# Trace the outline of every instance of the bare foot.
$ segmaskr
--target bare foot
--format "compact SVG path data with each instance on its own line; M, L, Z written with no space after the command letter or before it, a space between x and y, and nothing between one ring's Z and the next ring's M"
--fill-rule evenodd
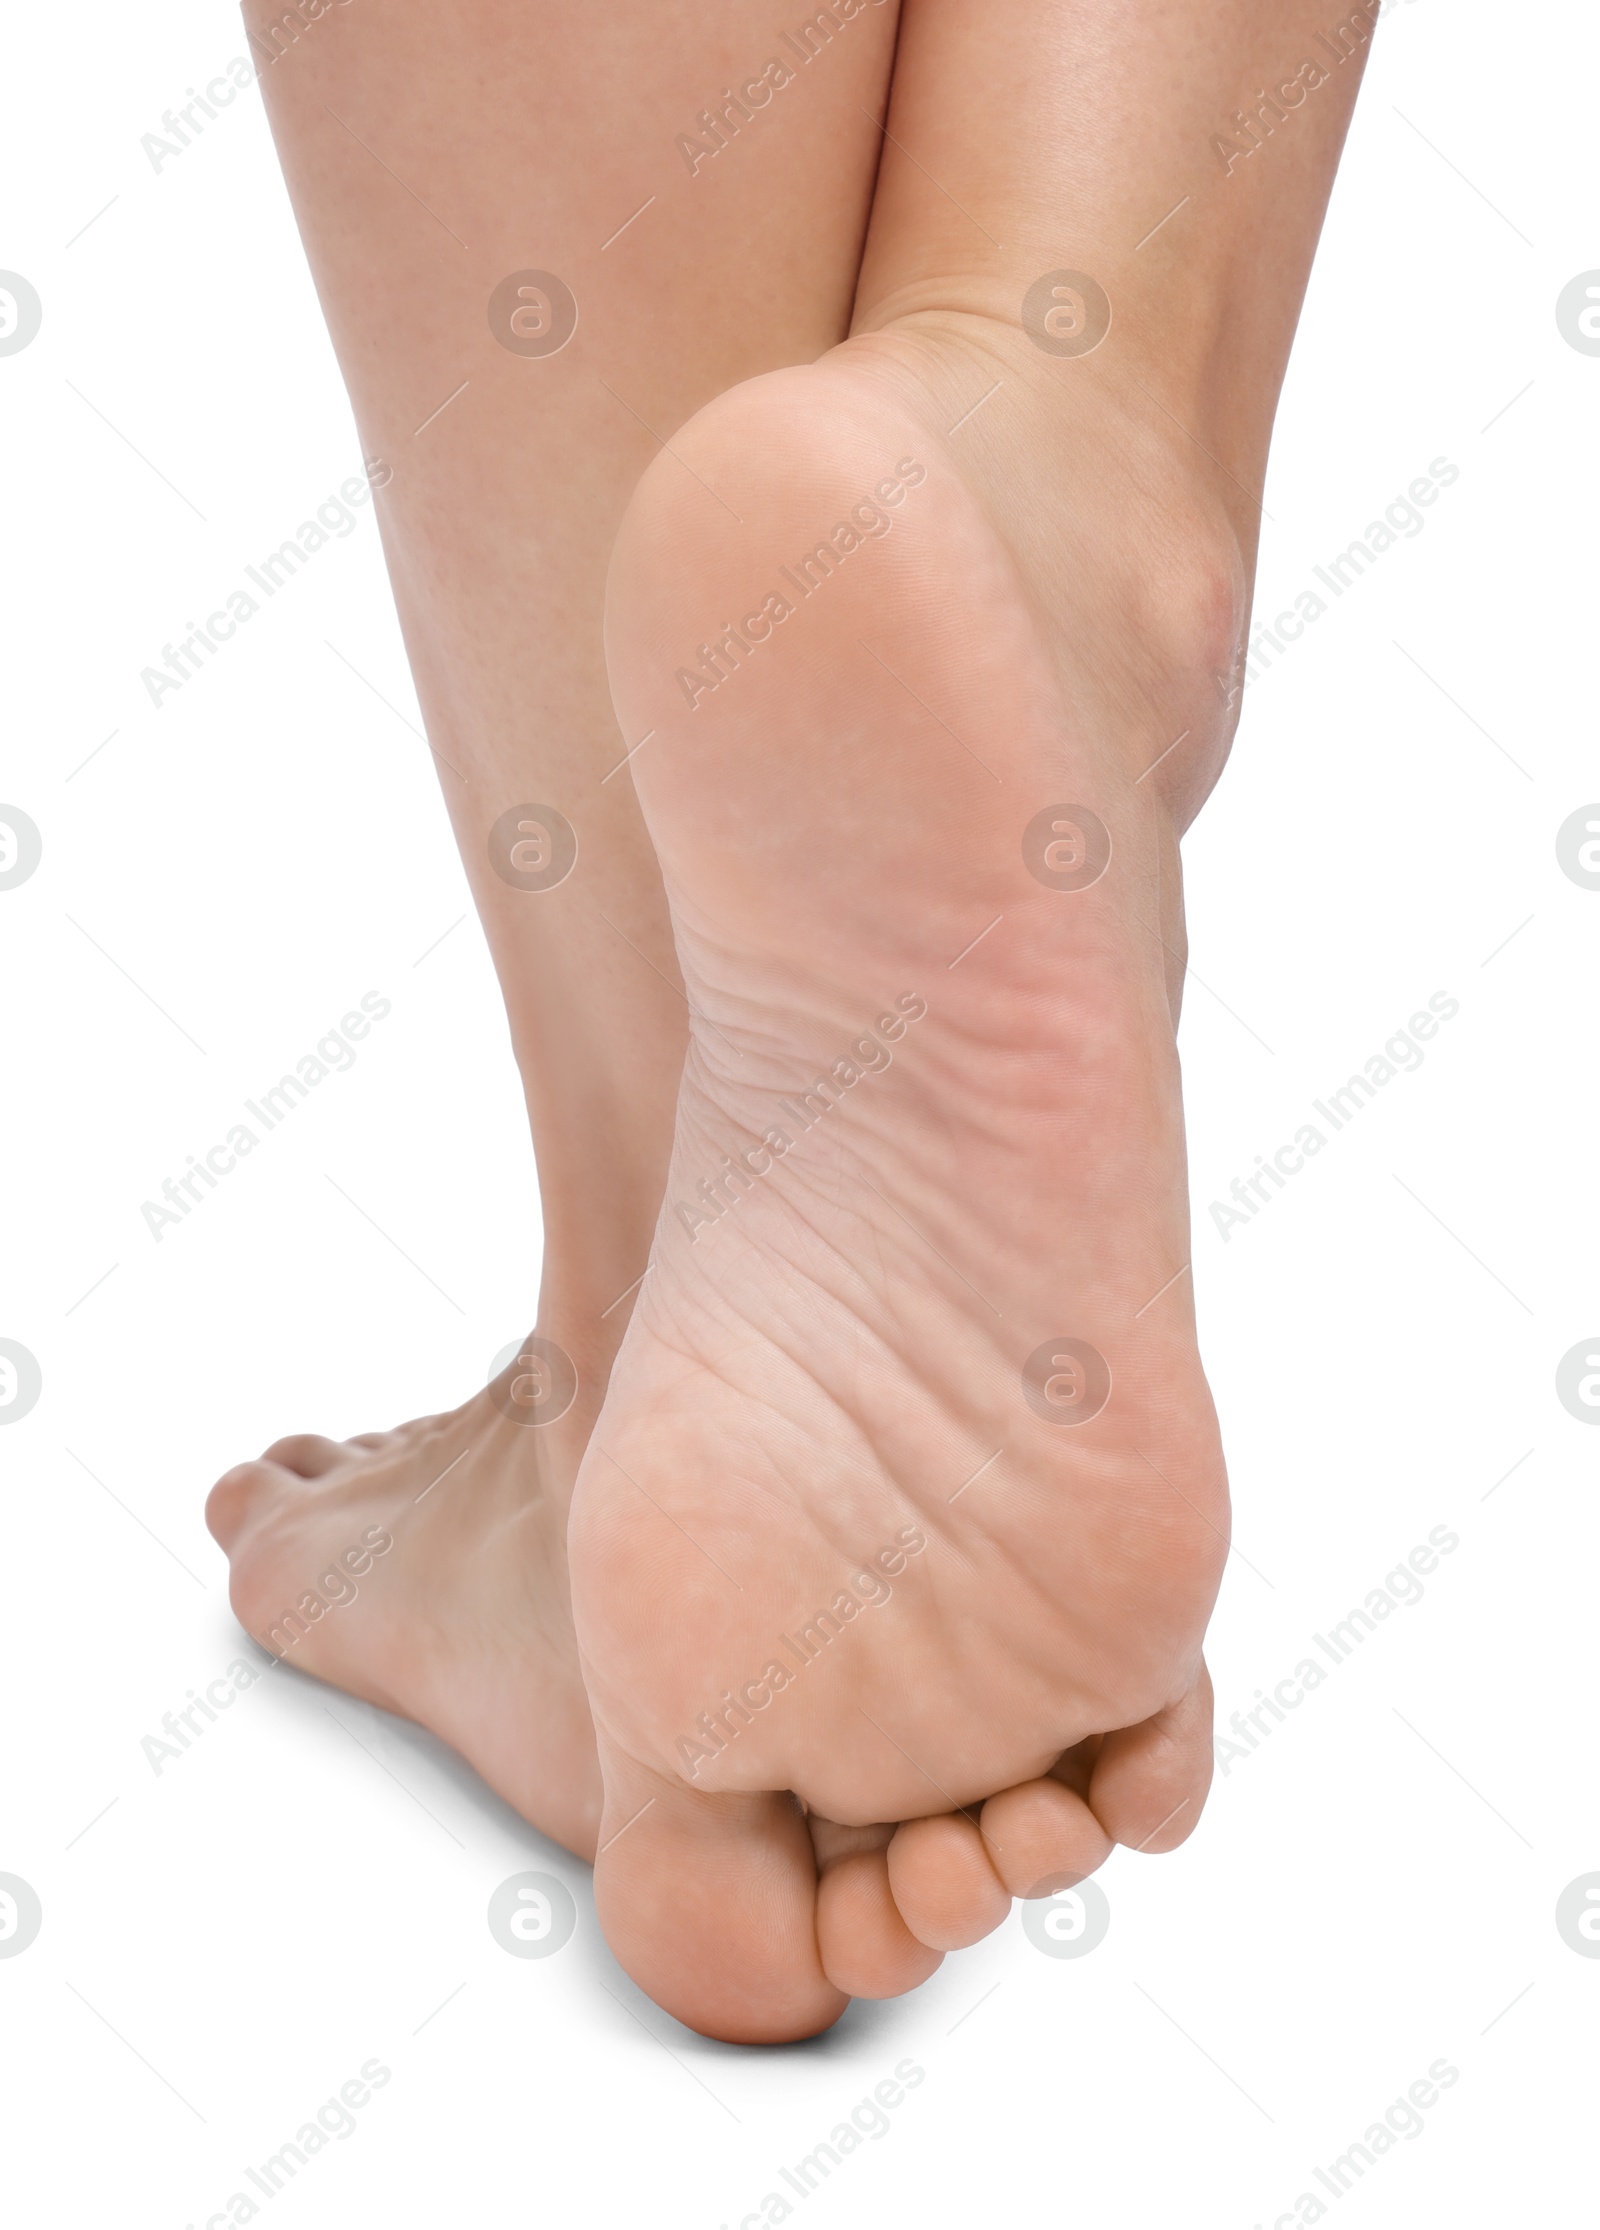
M667 1195L647 1276L579 1480L570 1531L575 1610L606 1788L596 1895L610 1941L637 1980L684 2021L728 2039L794 2038L829 2024L851 1992L906 1988L1026 1894L1092 1870L1115 1840L1165 1849L1192 1828L1210 1776L1209 1696L1200 1649L1226 1546L1226 1485L1214 1414L1195 1347L1175 1015L1182 939L1175 835L1221 766L1245 571L1226 523L1165 427L1086 381L1071 415L1019 332L931 317L734 390L689 423L641 483L612 561L607 653L636 783L663 867L693 1020ZM828 1819L821 1889L804 1812ZM1005 390L955 433L947 432L997 378Z
M565 1550L567 1511L582 1435L565 1421L525 1427L501 1410L515 1367L457 1411L341 1443L308 1434L285 1439L222 1477L209 1497L206 1522L231 1561L230 1596L238 1618L259 1642L300 1669L427 1727L461 1752L492 1787L538 1828L585 1859L593 1859L601 1803L593 1734L574 1643Z

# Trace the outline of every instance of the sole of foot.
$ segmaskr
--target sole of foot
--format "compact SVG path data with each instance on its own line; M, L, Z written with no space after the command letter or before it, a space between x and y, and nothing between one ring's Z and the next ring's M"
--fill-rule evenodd
M1244 570L1223 515L1166 435L1097 390L1071 411L1018 335L928 319L733 390L687 425L641 483L613 556L606 631L613 692L668 891L692 1020L670 1178L648 1272L577 1485L570 1538L576 1620L606 1789L595 1890L621 1962L668 2011L719 2038L772 2042L827 2027L850 1996L907 1989L1025 1896L1082 1878L1117 1840L1156 1851L1190 1830L1210 1779L1209 1696L1200 1649L1227 1545L1225 1468L1194 1335L1176 1022L1182 943L1176 835L1222 763ZM1001 392L956 424L1002 366Z

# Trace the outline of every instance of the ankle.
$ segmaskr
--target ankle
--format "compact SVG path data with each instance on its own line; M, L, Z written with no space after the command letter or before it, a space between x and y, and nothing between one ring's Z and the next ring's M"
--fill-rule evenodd
M577 1233L562 1227L572 1219L555 1217L547 1228L538 1299L538 1329L568 1351L587 1386L603 1385L629 1321L648 1262L656 1215L652 1214L644 1228L625 1234L590 1224Z

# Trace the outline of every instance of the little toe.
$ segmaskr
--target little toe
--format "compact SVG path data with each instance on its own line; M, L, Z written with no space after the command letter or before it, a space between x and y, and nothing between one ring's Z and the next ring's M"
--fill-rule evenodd
M1114 1841L1151 1854L1169 1851L1183 1842L1196 1825L1212 1779L1212 1686L1203 1662L1195 1683L1182 1699L1140 1724L1106 1734L1095 1764L1089 1788L1089 1805Z
M1024 1898L1046 1897L1083 1879L1102 1864L1112 1848L1112 1838L1081 1796L1052 1776L1020 1784L989 1798L980 1817L987 1851L1000 1878L1011 1895Z
M917 1941L941 1953L972 1945L997 1928L1010 1910L1010 1893L998 1875L978 1825L961 1814L947 1814L903 1823L897 1830L887 1852L887 1879L900 1915Z
M923 1943L909 1929L892 1893L886 1854L881 1850L858 1850L832 1863L823 1874L817 1890L816 1931L822 1965L830 1983L850 1997L882 1999L904 1994L928 1978L942 1962L942 1952Z

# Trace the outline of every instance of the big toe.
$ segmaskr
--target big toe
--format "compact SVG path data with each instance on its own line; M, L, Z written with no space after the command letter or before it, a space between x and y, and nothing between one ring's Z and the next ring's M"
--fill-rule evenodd
M292 1483L292 1474L277 1462L264 1458L235 1465L216 1482L207 1499L204 1515L208 1529L225 1554L231 1555L237 1543L269 1506L280 1500Z
M595 1866L595 1907L608 1942L626 1972L662 2007L693 2030L733 2043L796 2042L832 2026L849 2000L824 1970L817 1939L817 1868L800 1805L787 1793L717 1794L696 1790L639 1762L602 1737L600 1747L605 1796Z

